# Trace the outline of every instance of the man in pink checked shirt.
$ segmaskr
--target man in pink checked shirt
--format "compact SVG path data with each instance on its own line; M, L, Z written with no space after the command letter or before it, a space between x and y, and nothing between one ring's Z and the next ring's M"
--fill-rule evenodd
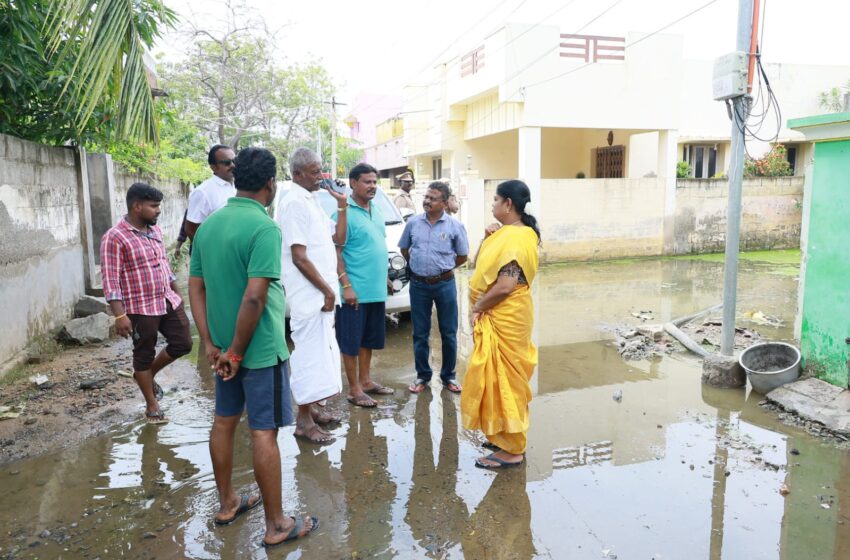
M157 403L164 392L154 379L157 373L176 359L191 352L192 344L189 323L176 284L176 278L170 268L161 230L155 225L161 210L162 192L144 183L134 183L128 190L126 200L128 212L119 222L104 234L100 248L104 295L115 317L116 333L125 338L132 333L134 377L146 401L145 419L152 424L162 424L168 421ZM155 349L159 332L167 340L167 346L157 354Z

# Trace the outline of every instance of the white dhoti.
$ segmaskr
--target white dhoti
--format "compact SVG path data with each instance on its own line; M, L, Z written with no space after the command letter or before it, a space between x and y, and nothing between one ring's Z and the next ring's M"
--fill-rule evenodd
M295 347L290 357L290 388L295 402L299 405L314 403L339 394L342 390L340 353L334 330L335 312L318 312L309 316L290 319L291 337Z

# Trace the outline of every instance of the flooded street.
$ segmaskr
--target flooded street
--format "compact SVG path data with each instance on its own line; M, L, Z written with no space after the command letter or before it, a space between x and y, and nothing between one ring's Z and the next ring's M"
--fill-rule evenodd
M174 384L169 368L160 377L168 392L162 404L172 422L158 428L135 422L71 448L2 466L0 558L460 558L479 559L584 558L654 559L845 559L850 558L850 453L784 424L758 405L762 395L702 387L700 362L692 355L678 352L650 361L623 362L613 342L612 326L640 323L631 313L651 311L657 324L710 306L721 301L722 263L713 258L645 260L543 267L535 293L540 364L535 378L526 468L496 473L475 468L472 461L482 454L478 437L459 426L459 398L435 386L414 397L403 388L414 378L410 320L388 328L387 349L374 355L374 377L397 390L374 410L352 408L341 398L328 405L344 415L333 444L317 447L292 438L292 426L280 431L286 513L318 515L322 527L307 539L267 552L259 545L265 529L260 508L230 527L213 527L217 498L207 444L214 399L212 373L192 355L176 364L191 381ZM792 340L796 306L798 253L768 253L740 263L738 316L751 309L782 319L784 327L754 325L741 318L740 325L757 330L765 339ZM243 421L236 438L234 482L237 489L254 488L248 430ZM460 337L468 352L468 326Z

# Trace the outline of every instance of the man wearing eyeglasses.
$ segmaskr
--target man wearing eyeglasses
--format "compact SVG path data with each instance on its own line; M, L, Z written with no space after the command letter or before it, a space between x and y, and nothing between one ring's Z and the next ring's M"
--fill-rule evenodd
M412 172L406 170L405 172L397 176L402 192L395 197L393 201L396 206L399 210L408 209L415 213L416 211L416 207L411 192L414 186L414 178Z
M188 208L184 224L185 230L189 238L193 240L195 233L202 222L215 212L226 205L228 199L235 196L236 190L233 184L234 177L233 173L234 167L235 153L229 146L221 145L214 145L208 153L208 163L214 175L203 182L191 192L188 202Z
M443 385L449 392L460 393L461 387L456 380L458 314L457 293L454 270L467 261L469 249L467 233L462 223L448 215L447 207L452 194L448 183L440 181L430 183L423 200L424 214L419 214L409 219L398 243L401 253L408 262L411 277L410 288L410 299L416 379L408 388L411 393L417 394L429 387L433 371L429 361L432 308L436 307L438 324L442 346L442 359L440 377Z

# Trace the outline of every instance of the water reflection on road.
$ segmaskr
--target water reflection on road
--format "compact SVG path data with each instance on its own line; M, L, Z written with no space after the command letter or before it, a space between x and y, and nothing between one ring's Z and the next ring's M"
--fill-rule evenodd
M268 554L273 558L603 558L695 558L836 559L850 556L850 455L780 423L758 406L760 395L702 388L699 362L683 353L652 361L623 363L603 326L633 320L631 310L651 310L660 322L719 302L721 265L701 261L653 260L624 263L586 264L543 269L536 291L540 363L532 405L527 468L495 474L474 468L478 440L459 426L458 398L435 387L415 397L403 390L413 375L409 321L389 333L387 349L375 355L374 371L398 392L372 411L332 403L344 416L333 444L318 448L293 439L291 428L281 430L285 509L289 514L310 513L321 518L322 528L308 539ZM215 528L211 521L217 502L207 446L214 388L208 369L185 359L177 366L199 372L170 392L165 403L172 422L158 429L131 423L73 449L4 466L0 557L135 558L264 558L262 513L258 510L232 527ZM796 278L784 268L761 263L742 263L740 310L757 309L785 320L786 328L756 327L767 338L791 339L797 291ZM234 478L238 488L253 486L247 430L242 426L237 436ZM783 483L792 490L786 498L777 492ZM611 397L618 388L624 394L620 403Z

